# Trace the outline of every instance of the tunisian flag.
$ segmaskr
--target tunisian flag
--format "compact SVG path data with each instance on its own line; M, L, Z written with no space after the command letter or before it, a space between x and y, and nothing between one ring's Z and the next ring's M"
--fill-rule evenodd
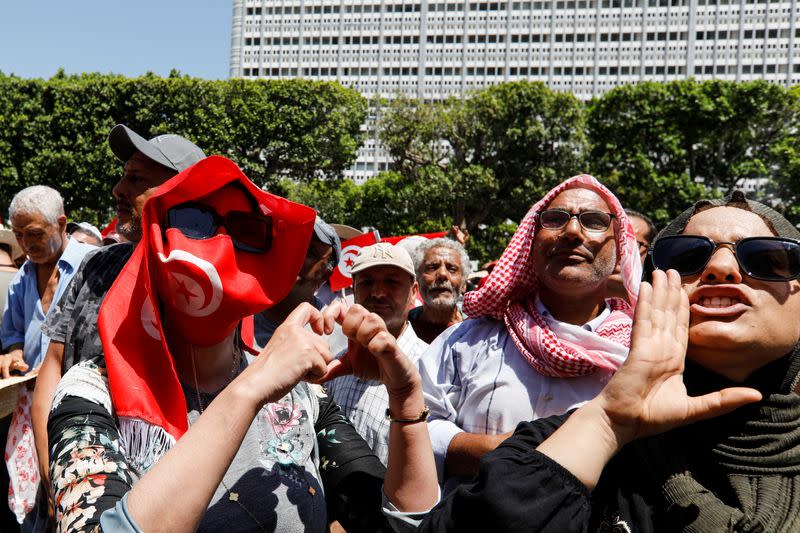
M332 274L329 282L332 291L336 291L352 286L352 280L350 270L354 260L362 248L380 242L388 242L394 245L403 240L410 237L417 237L431 239L440 238L445 236L447 232L441 232L404 236L400 236L381 238L377 231L372 231L346 241L342 243L342 251L339 264Z
M371 231L358 236L343 242L339 263L329 279L329 283L332 291L337 291L353 285L350 270L356 257L360 252L361 248L377 243L380 240L377 231Z

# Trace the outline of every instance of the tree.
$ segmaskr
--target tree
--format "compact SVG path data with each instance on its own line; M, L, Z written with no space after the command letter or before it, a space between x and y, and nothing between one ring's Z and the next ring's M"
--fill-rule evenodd
M178 133L197 143L209 154L221 154L233 159L254 182L273 189L287 175L299 181L337 180L352 163L361 137L360 127L365 115L366 101L356 92L333 83L299 80L239 80L207 81L171 73L168 79L149 74L138 78L95 74L68 76L61 72L49 80L30 80L0 74L0 213L6 214L11 197L20 189L33 184L47 184L62 192L71 217L97 223L109 220L112 203L111 188L121 174L121 166L107 146L107 134L115 123L124 123L147 138L164 133Z
M584 129L583 105L573 95L551 91L543 83L515 82L493 86L474 93L462 100L451 99L439 104L425 104L406 98L398 98L391 103L380 124L380 139L395 160L397 172L424 196L429 207L422 212L429 216L434 213L448 213L454 222L472 231L482 225L492 225L510 219L519 220L535 200L556 183L569 176L583 171Z
M798 123L797 97L780 86L761 81L739 83L717 80L702 82L686 80L667 83L640 83L616 88L589 104L587 121L591 145L590 160L593 172L610 185L625 205L650 214L663 224L700 197L719 196L747 183L757 186L757 193L768 194L770 181L780 180L786 170L781 149L787 139L794 138Z

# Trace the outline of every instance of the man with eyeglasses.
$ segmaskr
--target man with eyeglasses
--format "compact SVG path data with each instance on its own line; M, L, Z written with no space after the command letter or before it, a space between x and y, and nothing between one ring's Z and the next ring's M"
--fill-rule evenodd
M116 202L117 232L130 242L99 248L87 255L61 299L55 304L41 330L52 339L38 376L32 408L33 426L42 477L47 486L48 468L47 419L56 386L63 373L79 361L104 360L97 325L98 313L105 295L132 254L142 235L141 218L144 205L156 188L207 156L198 146L184 137L174 134L163 134L147 140L126 126L119 123L109 132L108 145L117 158L124 163L123 174L112 190Z
M260 349L265 346L275 331L299 304L306 302L321 310L325 304L315 296L315 292L329 279L338 263L341 252L341 245L340 240L335 230L321 218L317 216L311 241L307 250L306 257L293 287L283 300L254 317L254 323L256 347Z
M630 302L635 302L641 275L641 263L634 231L628 218L615 196L591 176L579 175L561 183L531 208L482 287L464 295L464 311L472 318L443 332L423 355L419 362L427 404L431 411L429 426L440 481L446 493L478 473L479 459L500 444L520 422L563 413L594 397L628 355L633 308L623 299L606 297L606 282L618 263Z

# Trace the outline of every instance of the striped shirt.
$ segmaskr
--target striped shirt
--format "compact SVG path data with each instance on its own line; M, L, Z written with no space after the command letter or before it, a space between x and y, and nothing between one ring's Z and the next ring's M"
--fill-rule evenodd
M385 415L388 407L388 394L384 385L378 381L362 379L349 375L336 378L326 384L327 393L339 406L343 412L351 421L360 435L364 438L385 466L388 460L388 445L390 424ZM397 340L399 349L415 364L429 345L418 338L409 322Z

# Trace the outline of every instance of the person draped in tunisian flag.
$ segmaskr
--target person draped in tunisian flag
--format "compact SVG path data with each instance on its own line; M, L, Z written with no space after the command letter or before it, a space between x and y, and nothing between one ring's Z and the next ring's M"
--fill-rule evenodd
M346 333L368 340L385 333L385 328L366 321L367 312L334 307L324 316L308 304L300 305L277 331L258 358L248 354L240 332L242 319L283 299L294 282L310 240L315 211L262 191L246 178L233 162L215 155L200 161L157 189L143 208L142 240L108 292L99 312L98 326L105 364L85 360L67 370L56 391L48 427L51 446L51 480L59 529L67 531L100 528L118 531L183 530L232 531L327 531L330 520L339 519L346 528L376 530L386 526L380 507L384 468L320 388L304 382L348 371L380 374L398 390L395 407L403 418L423 406L421 388L408 385L420 376L389 341L375 348L380 360L354 342L352 352L336 363L318 334L332 329L333 320L346 321ZM421 476L417 496L394 498L395 508L430 508L439 496L434 476ZM400 444L398 454L419 453L419 446ZM398 490L387 482L387 497Z
M443 331L419 361L431 417L429 424L441 482L445 483L445 493L477 473L479 458L502 442L519 422L562 413L594 397L628 355L633 308L621 298L606 298L606 281L619 261L623 280L631 302L635 303L642 271L635 234L620 203L610 191L591 176L578 175L558 185L534 205L525 216L497 264L481 288L465 295L463 309L470 319Z

